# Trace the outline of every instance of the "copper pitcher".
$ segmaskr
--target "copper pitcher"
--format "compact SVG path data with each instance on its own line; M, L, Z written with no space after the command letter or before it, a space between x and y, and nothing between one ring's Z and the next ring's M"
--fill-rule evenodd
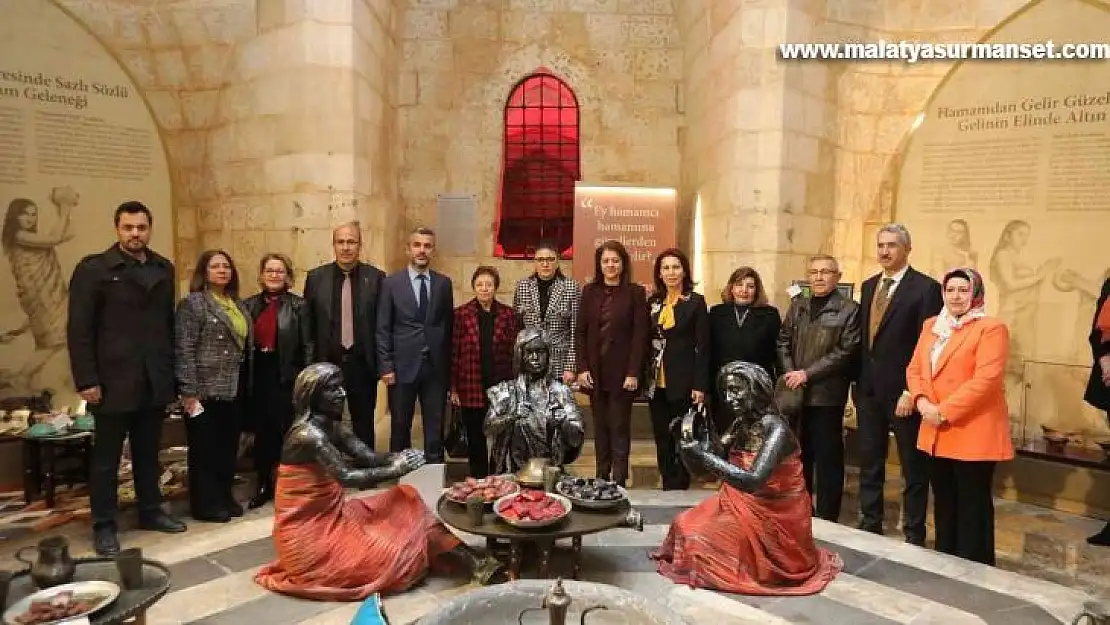
M76 565L69 552L69 544L66 538L62 536L51 536L40 540L36 546L29 546L19 549L14 557L30 566L30 577L38 588L44 589L68 583L72 581L75 574ZM37 548L37 555L34 560L29 559L24 553Z

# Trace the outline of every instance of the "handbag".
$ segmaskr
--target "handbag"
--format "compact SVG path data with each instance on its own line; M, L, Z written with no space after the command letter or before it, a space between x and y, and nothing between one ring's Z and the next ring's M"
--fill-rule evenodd
M450 409L450 424L448 432L444 440L444 448L447 455L456 458L468 458L469 445L466 426L462 418L462 412L460 407L452 405Z

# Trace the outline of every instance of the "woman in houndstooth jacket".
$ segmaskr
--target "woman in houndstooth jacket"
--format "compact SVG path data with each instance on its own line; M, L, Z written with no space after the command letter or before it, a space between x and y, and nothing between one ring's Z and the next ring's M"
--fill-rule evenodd
M201 254L190 284L190 293L179 302L175 324L175 369L178 388L186 415L187 459L191 516L200 521L227 523L232 516L241 516L244 508L234 500L232 491L241 425L242 398L241 367L249 366L253 347L253 335L249 312L239 297L239 276L229 254L221 250L208 250Z
M536 246L534 259L536 268L533 275L518 282L513 299L513 307L520 317L524 328L539 327L544 331L551 346L551 374L559 378L567 385L573 384L577 376L577 359L574 342L582 287L574 280L564 275L559 268L560 254L555 243L543 242Z

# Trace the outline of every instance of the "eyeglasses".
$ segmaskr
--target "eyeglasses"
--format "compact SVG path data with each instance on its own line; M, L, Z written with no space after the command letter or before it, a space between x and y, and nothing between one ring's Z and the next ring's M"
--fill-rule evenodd
M535 257L535 261L540 264L553 264L560 260L556 257Z

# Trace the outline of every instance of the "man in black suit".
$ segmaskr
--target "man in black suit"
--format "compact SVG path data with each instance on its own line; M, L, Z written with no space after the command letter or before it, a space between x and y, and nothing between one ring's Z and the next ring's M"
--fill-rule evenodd
M383 283L377 318L377 347L381 378L388 386L391 416L391 432L390 451L397 452L411 447L411 431L416 402L419 397L424 435L424 452L429 463L443 463L442 424L449 386L452 331L454 314L452 281L448 277L429 268L435 249L435 234L430 228L418 228L410 234L407 250L409 263L406 268L387 277Z
M925 320L938 314L943 304L941 285L934 279L913 269L908 263L911 241L909 232L901 224L888 224L879 230L877 236L878 259L883 271L863 282L861 292L862 327L864 331L860 376L855 387L854 399L858 416L857 428L860 444L860 529L876 533L883 533L885 467L890 431L894 431L903 479L903 532L908 543L922 545L925 537L925 521L928 496L928 480L925 456L916 446L921 417L914 409L906 387L905 371L910 361Z
M374 265L360 261L361 235L359 222L351 222L340 226L333 231L333 246L335 261L311 270L307 275L304 290L307 329L314 345L309 349L310 362L331 362L341 368L347 393L347 404L354 433L373 450L375 441L374 430L378 384L376 338L375 330L378 300L385 273Z
M69 287L67 341L73 381L81 397L88 403L95 419L96 435L93 442L90 480L94 551L101 556L115 555L121 549L117 536L118 472L125 438L129 439L141 529L173 533L185 531L187 526L163 512L159 482L160 472L158 457L167 405L176 398L174 367L174 318L175 296L173 263L148 248L153 220L149 208L133 200L117 207L114 218L118 242L102 253L87 256L76 265Z

